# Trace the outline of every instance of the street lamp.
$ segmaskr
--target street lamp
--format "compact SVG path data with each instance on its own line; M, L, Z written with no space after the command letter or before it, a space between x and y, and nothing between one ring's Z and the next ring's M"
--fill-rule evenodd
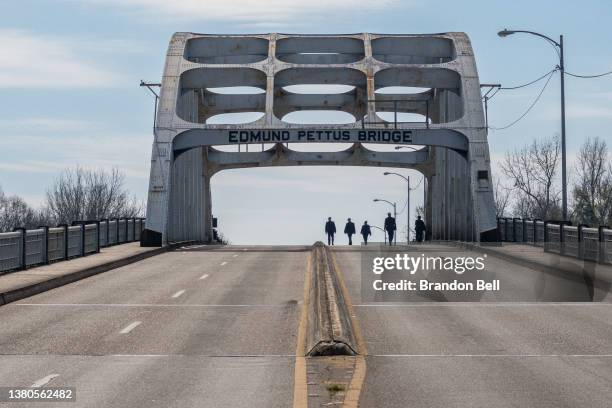
M407 213L407 243L411 242L410 241L410 193L412 189L411 190L410 183L410 178L409 176L405 176L401 174L393 172L386 172L382 173L386 176L389 175L395 175L400 177L404 179L407 183L407 203L406 207ZM423 204L423 205L425 209L425 200Z
M395 202L391 202L387 200L383 199L376 199L378 198L372 200L375 202L385 202L392 206L393 208L394 213L394 217L395 219L397 214L396 209L396 204ZM397 238L397 234L395 234L394 238L394 242L396 245Z
M563 35L560 35L558 42L545 35L531 31L521 30L509 30L505 29L497 33L502 38L513 34L520 33L529 34L543 38L558 48L559 62L558 68L560 72L561 100L561 138L562 160L562 207L563 221L567 220L567 186L566 163L566 136L565 113L565 89L564 80L565 76L564 63L564 56Z
M373 225L370 224L370 227L373 228L377 229L382 231L384 236L384 241L386 245L387 242L387 237L386 233L383 228Z

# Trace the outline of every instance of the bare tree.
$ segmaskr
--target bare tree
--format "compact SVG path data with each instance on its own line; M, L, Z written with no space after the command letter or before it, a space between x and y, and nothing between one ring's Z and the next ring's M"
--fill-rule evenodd
M124 186L124 175L116 169L110 171L100 170L93 171L79 167L64 171L58 178L47 192L47 207L56 223L69 223L73 221L123 217L133 217L143 215L143 206L136 199L130 196Z
M507 217L506 210L508 209L510 201L511 189L508 188L502 185L501 181L499 179L495 181L494 195L496 210L496 217L498 218Z
M599 138L587 139L578 153L576 167L576 182L573 189L574 206L573 217L577 222L593 225L606 225L612 221L612 168L609 162L608 148L606 142Z
M558 135L553 137L535 141L531 144L506 154L505 160L501 165L502 171L511 181L514 189L520 193L518 198L520 207L521 216L526 217L546 219L560 218L559 195L559 188L555 182L560 154L560 144Z
M15 195L11 196L6 196L0 188L0 232L4 232L11 231L15 228L19 227L32 228L36 226L37 219L36 212L21 198Z

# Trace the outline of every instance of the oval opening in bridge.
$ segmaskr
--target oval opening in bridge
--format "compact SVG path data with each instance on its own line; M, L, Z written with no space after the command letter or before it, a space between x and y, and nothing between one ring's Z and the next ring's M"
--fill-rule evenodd
M188 39L185 49L184 58L192 62L206 64L242 64L258 62L266 59L268 55L268 40L260 38L243 36L224 36L222 37L210 36Z
M318 36L307 36L303 37L294 37L279 39L276 43L276 58L282 61L297 64L344 64L359 61L365 57L363 40L359 39L344 37Z
M302 84L300 85L291 85L283 87L282 90L288 92L295 94L341 94L350 92L354 90L356 86L349 85L345 85L337 84L339 85L329 84Z
M336 152L343 151L348 149L353 145L350 143L289 143L289 149L296 151L303 152Z
M387 86L378 89L374 92L377 94L418 94L427 92L432 89L425 87L419 87L397 86Z
M448 62L454 60L456 55L452 39L439 37L405 36L391 36L379 38L372 40L372 51L373 57L379 61L396 64L438 64Z
M421 123L423 124L432 122L429 118L426 122L426 116L421 114L415 113L397 112L397 120L398 124L411 123ZM391 111L377 111L376 113L379 118L384 121L394 123L395 121L395 113Z
M234 95L238 95L243 94L241 95L254 94L260 94L265 93L265 89L259 87L249 86L229 86L225 87L216 87L206 88L206 91L212 92L217 94Z
M266 114L263 112L233 112L231 113L227 113L214 115L210 117L206 120L206 124L242 124L254 122L262 118Z
M291 112L282 117L282 121L292 124L328 124L332 125L337 124L350 124L356 122L356 118L349 113L341 111L317 110L309 110L307 111L297 111Z

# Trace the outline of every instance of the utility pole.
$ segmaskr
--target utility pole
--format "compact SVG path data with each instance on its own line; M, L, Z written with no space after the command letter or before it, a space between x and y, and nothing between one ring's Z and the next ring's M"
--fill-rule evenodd
M565 107L565 88L564 79L565 75L564 60L564 54L563 35L560 35L558 42L547 36L536 32L524 30L512 30L504 29L498 33L498 36L505 37L518 33L523 33L533 35L542 38L546 40L555 47L559 57L559 63L558 68L560 72L561 80L560 79L561 91L561 144L562 166L562 216L564 221L568 221L567 206L567 181L566 164L567 160L566 155L566 130Z
M491 97L489 95L493 90L501 88L501 84L482 84L481 83L480 88L489 88L485 94L483 95L485 116L485 126L488 130L488 102Z

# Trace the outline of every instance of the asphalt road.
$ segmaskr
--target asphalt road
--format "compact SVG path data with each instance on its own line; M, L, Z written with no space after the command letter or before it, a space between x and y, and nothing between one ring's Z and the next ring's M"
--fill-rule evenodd
M309 247L232 247L210 250L202 246L167 253L0 307L0 386L76 387L77 403L13 403L0 406L17 407L293 407L295 355ZM365 378L361 388L360 406L368 408L443 407L609 407L612 400L612 303L580 302L588 298L588 288L576 277L546 273L489 257L485 279L499 279L504 288L499 293L462 299L438 293L415 294L375 302L362 296L361 248L336 247L335 258L344 277L367 350ZM438 254L456 254L457 248L439 246L428 249Z
M232 248L220 250L195 249L171 252L77 282L0 308L0 386L26 387L38 382L47 387L76 387L77 403L24 403L0 404L7 407L48 406L83 407L291 407L293 397L296 338L303 295L304 277L309 248Z
M361 394L360 406L365 408L446 407L610 407L612 403L612 304L577 302L534 302L538 298L549 300L558 297L580 301L588 291L572 277L556 276L489 257L487 269L506 287L497 297L488 295L475 302L449 303L441 296L414 296L389 302L366 302L361 295L361 252L339 248L335 254L349 291L367 348L365 380ZM437 248L453 252L454 248Z

